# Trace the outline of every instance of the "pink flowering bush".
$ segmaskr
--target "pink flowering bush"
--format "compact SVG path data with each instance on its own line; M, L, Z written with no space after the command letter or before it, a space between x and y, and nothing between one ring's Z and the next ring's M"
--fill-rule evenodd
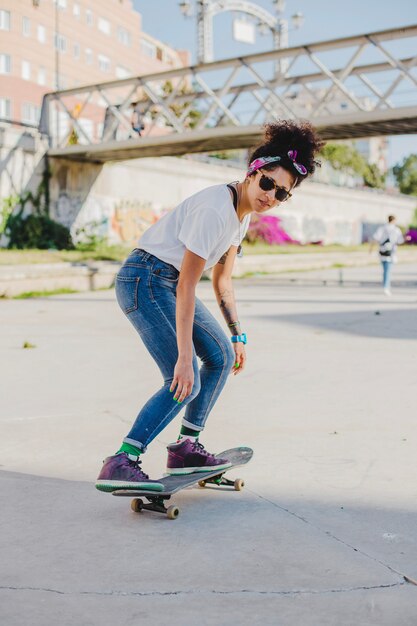
M263 241L272 245L299 244L299 242L291 238L289 234L284 229L281 224L281 220L278 216L252 215L251 222L245 238L250 243L254 243L258 241Z
M410 228L405 235L405 242L412 245L417 245L417 228Z

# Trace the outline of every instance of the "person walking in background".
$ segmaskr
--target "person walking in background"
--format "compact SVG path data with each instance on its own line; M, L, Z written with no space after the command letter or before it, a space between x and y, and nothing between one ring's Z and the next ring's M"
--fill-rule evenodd
M375 242L379 243L379 255L382 267L383 277L383 288L385 295L390 296L391 294L391 281L392 265L397 261L396 252L397 246L405 242L401 231L395 223L396 219L394 215L390 215L386 224L377 229L373 236L373 241L371 242L370 251L371 251Z
M142 136L142 132L145 128L143 117L140 106L138 102L132 103L132 108L131 125L133 130L137 133L139 137Z

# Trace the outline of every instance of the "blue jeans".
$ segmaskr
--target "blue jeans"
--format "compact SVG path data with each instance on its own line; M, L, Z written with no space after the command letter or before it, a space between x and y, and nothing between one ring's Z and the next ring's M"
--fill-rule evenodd
M196 431L203 430L208 415L221 393L235 360L232 344L218 323L201 301L196 298L193 328L193 357L194 383L192 392L181 405L173 400L174 394L169 391L178 355L176 332L176 291L179 275L177 269L143 250L135 249L127 259L116 277L116 297L121 308L140 336L147 349L159 367L163 378L163 385L145 404L140 411L130 431L124 441L134 445L144 451L148 445L186 405L185 415L182 424ZM200 368L197 357L202 361Z
M383 271L383 288L386 289L390 289L391 277L392 265L392 261L381 260L382 267Z

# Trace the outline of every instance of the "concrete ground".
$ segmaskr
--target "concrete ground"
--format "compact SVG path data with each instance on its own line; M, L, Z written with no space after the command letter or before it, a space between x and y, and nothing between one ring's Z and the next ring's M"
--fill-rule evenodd
M417 264L396 266L392 298L382 295L378 267L326 270L235 281L240 317L249 338L247 371L230 380L212 413L202 441L213 452L236 445L251 445L256 453L251 463L230 474L247 480L243 492L193 488L179 493L172 499L182 510L176 521L148 512L133 514L128 500L95 491L93 484L103 459L117 448L142 402L160 383L158 370L116 306L112 290L31 300L7 300L0 303L1 360L0 515L0 624L7 626L165 625L368 626L416 626L417 618L417 558L416 407L417 353L417 268ZM166 459L165 445L178 433L179 418L153 443L144 459L144 467L154 478L162 474ZM201 282L199 295L220 320L210 283ZM36 347L23 350L25 340Z

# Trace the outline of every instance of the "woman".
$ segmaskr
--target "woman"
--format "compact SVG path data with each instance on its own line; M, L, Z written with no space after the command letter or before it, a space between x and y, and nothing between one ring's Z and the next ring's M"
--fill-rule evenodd
M145 488L157 491L163 487L142 471L140 458L149 444L182 409L186 408L177 442L168 446L167 474L183 474L227 469L230 463L209 453L199 441L199 435L231 372L235 375L243 371L246 364L246 337L239 324L231 278L234 261L253 212L262 214L289 198L293 189L316 169L315 153L323 146L310 124L282 121L266 125L264 141L250 156L247 174L244 182L211 186L189 197L145 232L139 243L140 247L132 252L117 275L116 292L118 303L138 333L160 369L164 380L163 385L142 407L130 431L116 454L106 458L95 486L102 491ZM213 316L194 294L203 271L212 267L212 280L217 300L231 335L229 340ZM197 357L202 361L199 369Z

